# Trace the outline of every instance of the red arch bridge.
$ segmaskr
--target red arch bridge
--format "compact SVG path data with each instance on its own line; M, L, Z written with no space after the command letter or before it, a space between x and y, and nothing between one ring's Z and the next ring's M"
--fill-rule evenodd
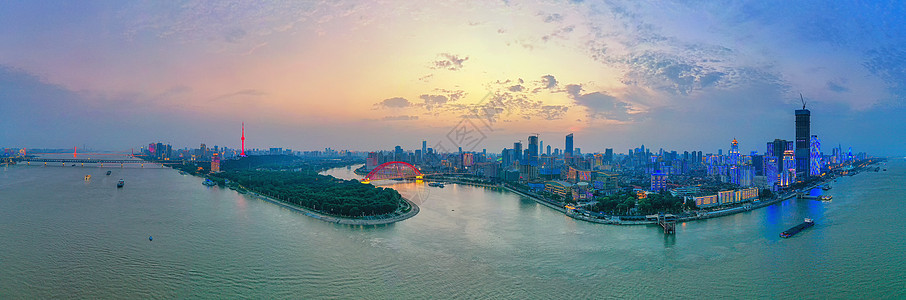
M370 181L390 179L403 179L407 178L422 179L423 175L416 167L408 163L399 161L394 161L390 162L384 163L376 167L366 175L362 182L365 183L369 183Z

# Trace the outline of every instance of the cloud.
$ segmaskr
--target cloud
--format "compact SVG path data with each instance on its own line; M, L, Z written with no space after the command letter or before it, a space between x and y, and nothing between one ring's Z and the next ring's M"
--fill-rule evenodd
M433 62L432 69L444 69L448 70L455 71L459 70L463 68L463 63L469 59L469 57L461 57L457 55L445 53L438 54L438 59Z
M382 101L374 105L384 108L403 108L408 107L412 104L406 99L401 97L396 97L392 98L389 98Z
M418 120L419 118L418 116L400 115L398 116L388 116L381 119L383 121L401 121L414 120Z
M585 107L588 111L588 118L622 121L630 121L630 113L631 105L605 93L597 92L579 95L577 92L571 94L576 103L578 105Z
M832 81L828 81L827 84L827 88L832 91L839 93L848 92L850 91L850 89L840 84L836 83Z
M239 97L258 97L267 95L268 94L260 90L252 89L241 90L236 92L225 94L220 95L215 97L210 100L212 101L221 101L228 100Z
M577 84L568 84L565 89L567 93L571 98L575 98L579 96L583 89L581 85Z
M556 22L560 22L563 21L564 17L560 14L558 13L555 13L545 16L544 21L546 23Z
M509 87L509 91L514 92L521 92L525 90L524 86L520 85L516 85Z
M638 85L652 88L678 95L686 95L693 91L716 85L725 74L703 65L699 65L668 54L652 52L648 52L631 57L628 62L630 70L624 77L624 83L630 85Z
M433 108L442 106L447 103L449 99L444 95L439 95L423 94L418 97L425 101L424 102L425 107L429 110L432 110Z
M545 75L543 76L542 77L542 81L544 85L544 87L548 89L552 89L556 87L558 83L554 76L550 75Z

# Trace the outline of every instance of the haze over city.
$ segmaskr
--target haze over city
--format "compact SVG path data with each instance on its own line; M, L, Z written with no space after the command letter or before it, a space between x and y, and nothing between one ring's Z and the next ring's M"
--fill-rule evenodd
M486 137L477 148L495 152L535 132L545 144L562 147L564 134L573 133L582 152L597 152L610 147L621 153L642 143L648 147L715 151L736 137L741 151L764 151L765 142L778 138L793 139L793 110L801 107L800 92L811 111L811 129L828 145L842 144L876 155L906 154L906 105L906 37L903 3L774 2L731 3L552 1L484 1L445 3L403 1L384 4L342 1L273 3L241 2L63 2L5 1L0 8L0 146L63 148L86 145L95 149L123 150L157 139L176 145L217 145L239 147L240 122L246 123L246 148L286 147L301 150L330 148L358 150L412 148L442 140L465 117L479 125ZM477 111L486 119L467 118Z

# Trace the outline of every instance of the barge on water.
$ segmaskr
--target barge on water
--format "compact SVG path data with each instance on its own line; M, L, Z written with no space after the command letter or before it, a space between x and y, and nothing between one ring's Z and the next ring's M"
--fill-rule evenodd
M803 223L802 223L791 228L786 231L782 232L779 237L787 238L791 237L803 230L810 227L814 226L814 222L812 219L806 218Z

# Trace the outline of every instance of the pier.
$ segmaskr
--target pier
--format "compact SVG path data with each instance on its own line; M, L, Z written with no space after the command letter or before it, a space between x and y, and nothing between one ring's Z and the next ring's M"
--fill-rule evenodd
M665 234L675 234L676 221L677 219L675 215L671 214L666 214L666 215L662 213L657 216L657 224L663 228Z

